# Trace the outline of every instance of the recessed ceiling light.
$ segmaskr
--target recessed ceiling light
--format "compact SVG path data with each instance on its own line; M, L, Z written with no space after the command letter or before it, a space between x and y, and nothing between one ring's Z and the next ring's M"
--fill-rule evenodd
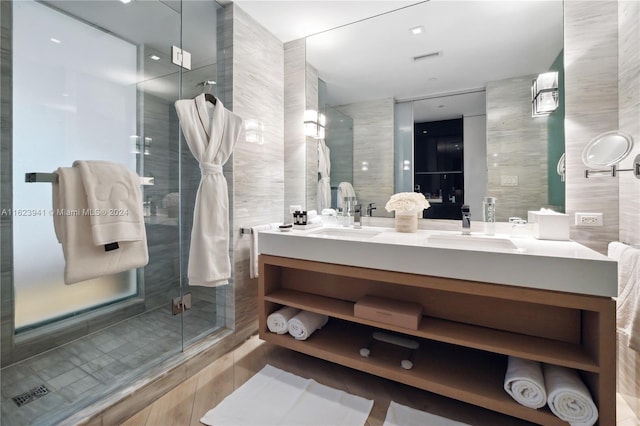
M131 2L131 0L120 0L122 3L127 4Z
M67 93L63 93L62 96L65 97L69 97L69 94Z
M410 28L409 32L410 31L413 35L418 35L424 33L425 29L424 26L418 26L416 27Z
M51 39L50 37L50 41L54 43L59 44L61 43L61 40L52 37Z
M150 55L149 58L155 61L161 60L160 59L160 57L156 55Z

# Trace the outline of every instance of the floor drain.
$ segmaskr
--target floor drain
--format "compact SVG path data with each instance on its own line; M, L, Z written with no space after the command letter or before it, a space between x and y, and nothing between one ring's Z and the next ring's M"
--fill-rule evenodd
M12 398L16 404L20 407L41 397L49 393L49 390L43 385L39 386Z

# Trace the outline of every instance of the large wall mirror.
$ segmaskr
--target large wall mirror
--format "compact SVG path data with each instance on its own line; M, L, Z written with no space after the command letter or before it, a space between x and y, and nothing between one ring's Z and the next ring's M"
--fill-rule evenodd
M473 218L480 219L482 198L488 195L497 198L499 221L514 216L526 217L527 211L547 207L564 211L564 184L559 165L564 149L563 70L563 1L459 1L431 0L308 37L306 41L307 66L318 79L307 79L307 86L317 87L319 109L327 116L325 141L331 152L331 184L335 204L336 190L343 179L350 179L360 204L377 203L376 216L390 216L383 208L390 195L402 191L420 191L431 200L430 217L455 218L461 204L470 204ZM549 115L533 117L531 109L531 82L540 74L551 70L559 71L559 108ZM460 137L442 136L442 125L450 120ZM315 205L315 194L307 194L307 205ZM422 135L441 135L424 142ZM308 159L309 167L315 167L317 160Z

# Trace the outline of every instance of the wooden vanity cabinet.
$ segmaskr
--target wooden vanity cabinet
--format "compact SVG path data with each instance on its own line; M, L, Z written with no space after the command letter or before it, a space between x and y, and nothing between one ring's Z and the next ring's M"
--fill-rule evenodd
M260 254L259 295L259 336L265 341L353 368L482 407L543 425L566 425L546 407L536 410L519 405L503 389L508 355L564 366L578 370L599 408L599 425L615 425L615 302L611 298L445 278L339 265ZM354 316L354 303L366 294L419 303L423 306L423 316L417 331L360 318ZM296 340L288 334L278 335L267 330L266 316L284 306L290 306L330 316L328 324L305 341ZM410 370L401 369L397 356L385 354L363 358L358 351L370 341L372 332L380 330L395 332L419 341L420 345Z

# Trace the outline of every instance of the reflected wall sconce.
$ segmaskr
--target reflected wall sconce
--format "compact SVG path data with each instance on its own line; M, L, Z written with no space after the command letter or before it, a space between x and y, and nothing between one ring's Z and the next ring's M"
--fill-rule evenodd
M255 143L261 145L264 143L264 124L261 122L253 119L249 119L244 121L245 129L245 138L247 142L251 143Z
M536 117L548 115L557 109L558 105L558 72L553 71L541 74L533 81L531 91L532 113L532 117Z
M304 114L304 135L317 139L325 139L325 134L326 120L325 115L314 110L306 110Z

